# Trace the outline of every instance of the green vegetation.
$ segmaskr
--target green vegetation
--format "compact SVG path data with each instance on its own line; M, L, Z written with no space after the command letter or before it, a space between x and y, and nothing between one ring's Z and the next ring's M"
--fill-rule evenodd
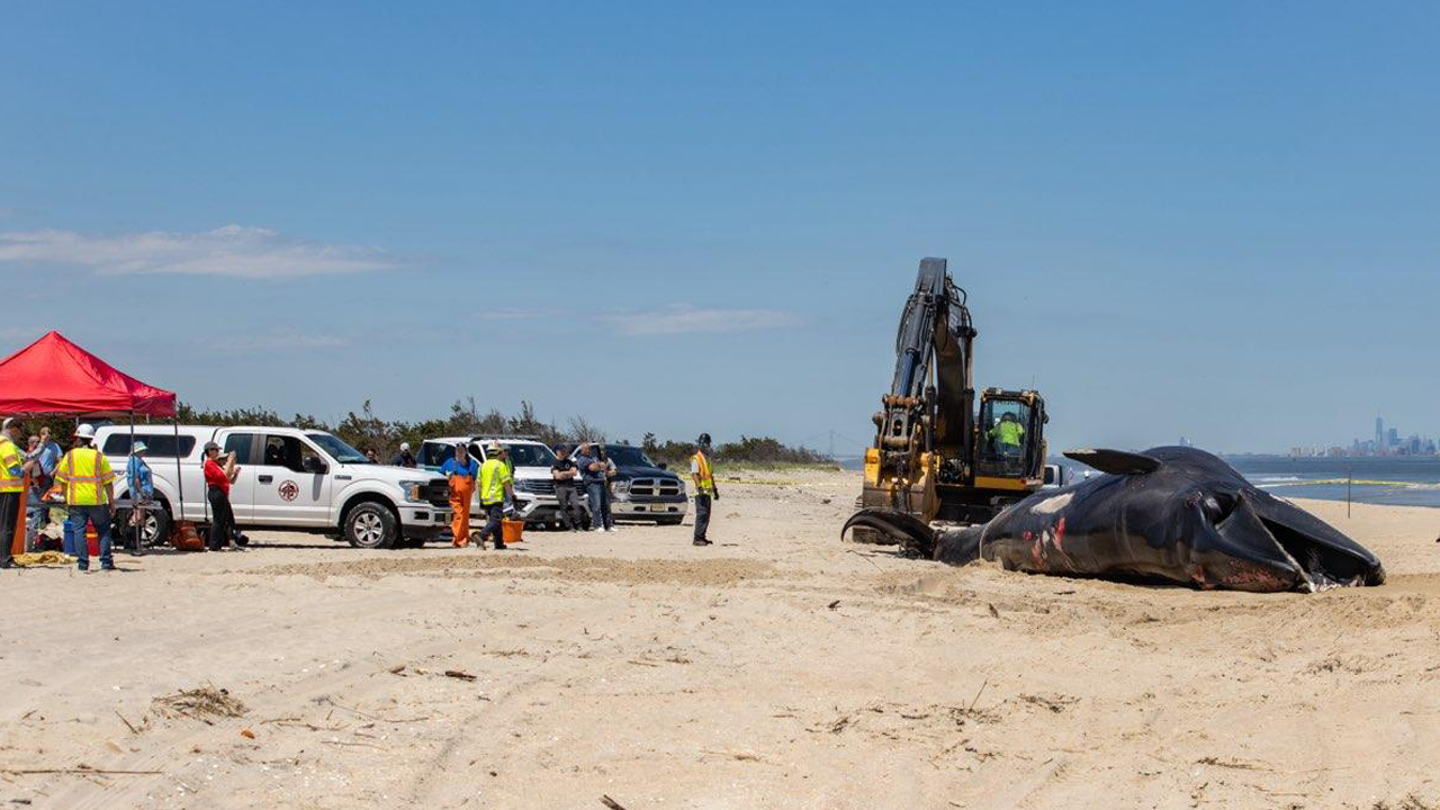
M374 449L386 462L397 452L401 441L408 441L416 452L424 439L445 436L479 435L532 436L549 445L570 444L584 440L632 443L608 436L605 430L581 416L571 417L563 427L537 418L532 403L522 402L518 414L507 415L496 409L482 411L473 398L452 403L448 416L414 422L384 420L375 414L368 399L358 412L351 411L334 426L312 415L297 414L287 419L272 409L258 407L203 411L183 402L177 407L180 424L281 426L330 431L360 450ZM828 464L830 459L807 449L790 447L771 437L742 437L736 442L722 442L715 447L716 463L743 463L765 466ZM660 440L652 433L646 433L640 444L653 460L686 470L694 447L690 441ZM51 417L24 420L21 436L37 432L42 425L50 425L55 439L67 447L75 425L74 417Z

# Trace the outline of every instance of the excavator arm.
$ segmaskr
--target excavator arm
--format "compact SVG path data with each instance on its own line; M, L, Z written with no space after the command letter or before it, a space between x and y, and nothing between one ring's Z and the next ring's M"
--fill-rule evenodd
M882 398L882 411L876 414L878 478L888 478L901 485L898 490L908 502L909 485L921 481L927 472L937 473L941 479L963 477L970 464L974 401L972 347L976 332L971 322L964 293L948 276L946 259L926 258L921 261L915 289L905 303L896 337L896 366L890 392ZM927 461L945 459L945 468L927 471Z

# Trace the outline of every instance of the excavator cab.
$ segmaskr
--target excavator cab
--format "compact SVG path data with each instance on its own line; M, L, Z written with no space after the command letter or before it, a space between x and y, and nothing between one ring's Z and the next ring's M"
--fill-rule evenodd
M1009 391L993 388L984 391L981 396L975 440L976 454L976 486L997 489L1019 488L1032 491L1043 479L1043 467L1046 453L1042 427L1047 420L1043 399L1035 391Z

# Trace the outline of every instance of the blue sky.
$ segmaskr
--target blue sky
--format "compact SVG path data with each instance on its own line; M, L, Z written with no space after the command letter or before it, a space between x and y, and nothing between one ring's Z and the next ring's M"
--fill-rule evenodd
M385 417L421 418L466 395L509 411L525 398L551 419L582 413L620 437L767 434L798 442L833 430L862 441L892 370L894 326L921 256L944 255L973 304L979 386L1039 386L1050 402L1052 443L1140 447L1188 436L1212 450L1272 450L1368 435L1378 410L1405 433L1440 434L1433 311L1440 302L1440 53L1434 46L1440 7L1430 3L1028 3L423 4L260 3L10 4L0 18L0 268L9 304L0 346L7 353L53 327L143 378L204 406L266 405L333 418L368 397Z

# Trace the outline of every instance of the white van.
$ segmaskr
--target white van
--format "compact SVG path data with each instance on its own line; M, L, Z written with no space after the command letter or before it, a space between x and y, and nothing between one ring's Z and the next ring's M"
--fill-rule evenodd
M418 546L428 540L448 538L450 515L447 481L420 470L374 464L339 438L325 431L275 427L230 427L146 425L134 427L135 440L147 444L146 460L153 474L155 495L162 508L148 517L144 531L147 541L168 537L169 524L177 518L207 524L210 518L202 471L204 445L212 440L222 447L222 454L235 451L240 471L229 493L237 527L315 532L342 538L358 548L386 548L402 545ZM128 488L124 475L131 446L131 427L110 424L97 430L96 445L115 469L117 503L128 504Z

